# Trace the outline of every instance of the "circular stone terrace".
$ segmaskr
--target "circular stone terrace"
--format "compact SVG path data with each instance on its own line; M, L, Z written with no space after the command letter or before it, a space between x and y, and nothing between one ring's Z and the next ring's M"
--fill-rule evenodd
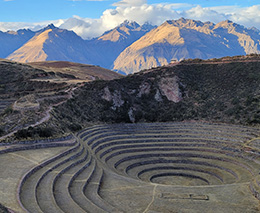
M50 141L44 141L26 142L8 146L2 146L0 150L0 161L5 162L10 161L10 165L14 165L21 159L31 162L26 164L19 164L19 169L15 171L15 165L8 168L8 177L13 181L1 181L1 189L7 187L9 191L4 190L0 198L0 203L19 212L144 212L205 212L205 210L215 212L259 212L260 186L260 138L259 140L260 130L252 127L194 122L181 122L177 123L121 124L93 126L82 131L76 135ZM0 179L7 180L4 174L8 167L1 164L0 169Z

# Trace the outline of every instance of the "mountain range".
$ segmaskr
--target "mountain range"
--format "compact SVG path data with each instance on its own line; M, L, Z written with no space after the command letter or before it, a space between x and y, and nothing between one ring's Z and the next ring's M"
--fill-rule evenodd
M179 60L186 58L199 58L203 59L216 58L227 56L242 55L253 53L260 53L260 31L254 28L249 29L227 20L216 24L209 22L204 22L181 18L178 20L170 20L157 27L149 24L140 25L135 22L126 21L117 27L105 33L99 37L89 40L85 40L72 31L57 28L52 24L43 29L36 32L28 30L20 30L16 32L0 32L0 57L20 62L52 61L56 60L92 64L111 69L128 74L153 67L161 66L169 64L173 58Z

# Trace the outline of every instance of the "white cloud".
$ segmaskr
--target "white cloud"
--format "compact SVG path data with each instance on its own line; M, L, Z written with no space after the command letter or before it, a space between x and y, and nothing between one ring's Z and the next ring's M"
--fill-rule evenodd
M93 37L95 37L103 33L101 21L100 19L94 19L82 18L78 16L73 16L73 18L68 18L70 19L63 21L65 22L59 25L57 24L56 26L66 29L72 30L78 34L80 36L85 39L89 39Z
M122 0L118 2L113 4L115 6L121 6L125 7L132 6L140 6L147 3L147 0Z
M169 7L169 5L165 4L158 4L154 5L142 4L144 5L136 6L122 7L118 7L115 9L106 10L101 17L104 26L114 27L116 26L125 20L131 20L136 21L141 24L146 23L144 22L149 22L155 25L159 25L163 22L168 19L172 19L179 18L180 16L177 12Z
M210 21L214 23L217 23L224 20L229 19L229 16L211 9L212 8L203 8L199 5L197 6L185 11L182 11L180 14L181 16L186 18L198 20L203 21L203 22Z
M165 8L172 9L172 10L177 9L179 10L180 8L184 9L185 8L189 8L193 6L192 4L184 3L170 3L172 4L166 3L162 3L160 4L165 6Z
M231 14L229 16L231 20L237 23L244 25L248 27L255 27L259 29L260 29L260 5L254 5L254 6L246 8L240 8L236 11L235 11Z
M46 21L33 23L17 22L0 22L0 31L6 32L7 31L12 30L16 31L20 29L30 29L36 31L46 26L51 23L52 23L56 26L60 26L65 20L60 19L58 20Z
M144 24L146 22L156 25L162 24L165 20L172 19L176 19L181 17L176 11L171 8L178 6L175 4L159 4L153 5L143 4L139 6L131 6L123 7L119 6L114 9L108 9L103 12L102 16L98 19L93 19L83 18L76 16L73 17L74 21L73 27L71 23L72 20L70 18L70 25L67 20L61 27L72 30L74 30L77 34L86 39L99 36L106 31L111 29L117 26L126 20L136 21L140 24ZM88 24L88 27L82 25L82 20ZM179 6L183 7L188 5L181 4ZM135 4L139 2L136 1Z
M238 10L239 8L239 6L218 6L216 7L210 7L210 9L219 13L228 14L232 13Z
M148 4L146 0L122 0L114 4L115 8L105 10L99 19L84 18L76 16L70 19L66 20L47 21L38 23L8 23L0 22L0 30L5 31L9 29L16 30L20 28L27 28L38 29L52 22L58 27L62 27L66 29L73 30L79 35L86 39L99 36L106 31L117 26L126 20L136 21L140 24L144 24L146 22L156 25L160 25L167 20L177 19L182 17L187 18L204 21L210 21L216 23L228 19L239 24L241 24L247 27L252 27L254 26L260 30L260 5L256 5L249 7L230 6L208 7L207 8L197 5L182 3L177 3L173 4L168 3Z
M224 6L220 7L202 8L201 6L197 6L190 9L182 12L181 15L185 17L185 18L198 19L202 21L210 21L216 23L227 19L239 24L243 25L246 27L255 27L259 29L260 29L260 5L253 5L255 6L248 7L244 7L244 8L236 6Z

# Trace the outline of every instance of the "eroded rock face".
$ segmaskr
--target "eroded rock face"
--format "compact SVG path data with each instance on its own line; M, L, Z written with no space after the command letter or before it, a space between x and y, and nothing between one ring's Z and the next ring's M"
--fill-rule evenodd
M103 99L110 102L111 100L112 102L112 95L108 87L105 87L104 90L104 94L102 95L102 99Z
M135 123L135 119L134 110L136 110L132 107L131 107L128 112L129 120L133 123Z
M173 76L175 77L163 78L161 79L159 83L159 88L162 95L166 96L169 101L172 101L176 103L180 102L182 99L182 94L179 88L179 84L178 82L179 80L177 76Z
M156 93L154 97L157 102L159 102L163 101L163 100L160 92L157 88Z
M139 92L137 96L138 97L140 97L144 94L149 94L151 89L151 85L149 83L145 82L141 84L139 88Z
M120 91L115 90L112 97L113 105L114 109L118 107L121 107L124 103L124 99L123 101L121 95Z
M121 93L120 91L116 90L112 93L110 91L108 87L105 87L104 90L104 94L102 96L103 99L108 101L111 102L112 100L113 104L112 109L115 110L116 110L116 108L120 107L124 104L124 100L122 100Z

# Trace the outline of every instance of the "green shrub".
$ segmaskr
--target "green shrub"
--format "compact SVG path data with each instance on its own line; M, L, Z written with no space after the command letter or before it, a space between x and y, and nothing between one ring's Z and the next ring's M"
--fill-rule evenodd
M10 105L9 107L8 107L4 110L4 114L8 115L14 112L14 111Z
M46 127L42 128L40 127L32 128L34 127L30 127L27 129L22 129L18 131L15 133L15 137L18 139L22 139L31 138L42 137L44 138L53 136L53 129Z
M0 129L0 136L2 136L3 135L5 131L1 128Z
M1 204L0 205L0 213L9 213L8 209Z
M19 130L15 133L15 137L18 139L24 139L32 136L30 132L31 131L29 131L26 129L21 129L23 130Z
M72 131L75 132L81 130L82 128L83 127L79 124L75 123L71 124L67 127Z

